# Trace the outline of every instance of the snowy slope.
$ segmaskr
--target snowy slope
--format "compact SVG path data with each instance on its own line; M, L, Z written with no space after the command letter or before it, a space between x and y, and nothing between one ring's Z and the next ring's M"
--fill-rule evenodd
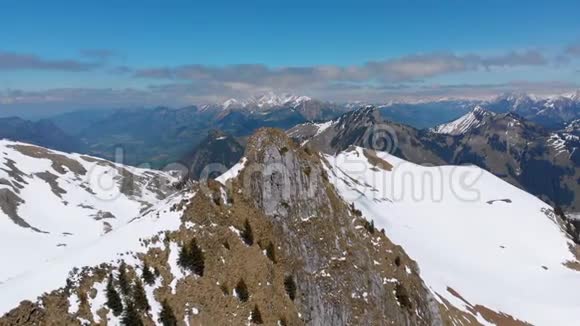
M480 305L536 325L577 325L580 302L580 273L562 264L576 260L569 247L573 244L554 220L548 205L531 195L476 167L421 167L385 153L376 153L379 157L393 166L390 172L371 165L360 147L334 156L326 156L328 176L346 201L352 203L368 218L373 219L378 229L384 228L391 240L400 245L419 265L422 277L438 299L443 303L442 298L467 312L468 305L451 292L455 291L472 306ZM479 322L485 322L482 316L477 315Z
M485 110L479 106L476 106L473 110L457 119L448 123L440 125L432 129L433 132L445 134L456 135L460 135L465 133L471 129L476 128L480 126L484 123L486 118L494 115L494 114Z
M23 299L34 299L44 292L63 286L67 274L74 267L91 266L114 259L118 253L140 249L139 238L146 238L161 231L175 229L180 225L181 212L173 212L170 208L190 195L176 192L162 186L176 181L175 177L163 172L129 167L77 154L66 154L26 144L0 140L0 255L5 263L0 271L0 315L13 308Z

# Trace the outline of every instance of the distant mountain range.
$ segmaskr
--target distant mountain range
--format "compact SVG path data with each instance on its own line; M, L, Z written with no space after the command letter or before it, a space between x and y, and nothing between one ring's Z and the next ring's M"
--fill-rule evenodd
M279 96L274 93L270 93L259 96L252 97L244 100L240 100L233 98L229 99L222 104L223 109L232 109L236 108L241 109L270 109L276 107L296 108L305 103L313 101L313 99L307 96L302 96L290 94L283 94Z
M74 137L66 133L54 123L50 120L29 121L16 117L10 118L0 118L0 139L4 138L7 139L31 143L46 147L64 151L75 152L83 151L84 147L81 141Z
M162 107L156 108L126 109L99 111L84 111L65 113L52 118L55 124L77 138L86 145L87 153L111 160L115 160L120 148L124 154L124 163L132 165L146 164L155 168L161 168L184 157L202 142L211 130L220 130L236 137L248 136L260 127L272 127L285 129L307 121L331 119L347 111L346 107L301 96L289 96L277 97L270 95L243 101L231 99L222 104L198 106L192 106L176 109Z
M482 105L487 110L498 113L503 113L512 112L531 121L543 126L548 129L553 130L561 129L568 123L574 120L580 119L580 89L577 92L564 95L541 98L536 97L532 95L522 94L515 95L511 94L501 96L494 100Z

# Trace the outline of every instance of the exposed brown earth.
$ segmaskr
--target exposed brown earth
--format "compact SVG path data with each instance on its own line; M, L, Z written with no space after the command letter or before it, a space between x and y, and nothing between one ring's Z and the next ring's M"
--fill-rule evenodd
M377 156L376 152L373 150L365 149L364 148L363 153L368 160L373 166L377 167L386 171L391 171L393 167L392 164L389 163Z
M517 319L507 314L501 312L497 312L490 309L484 306L476 304L477 305L473 305L466 300L456 291L448 286L447 290L448 292L462 301L466 304L468 310L475 315L479 314L487 321L494 324L498 325L513 326L531 326L531 324Z

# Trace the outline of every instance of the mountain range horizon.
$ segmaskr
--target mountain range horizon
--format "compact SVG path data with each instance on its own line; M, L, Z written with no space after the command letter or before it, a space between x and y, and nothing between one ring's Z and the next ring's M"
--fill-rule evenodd
M463 96L447 97L440 97L414 100L410 99L404 100L387 99L374 101L349 100L337 101L330 99L320 99L308 96L282 92L278 93L272 91L256 94L242 98L228 98L224 100L215 100L211 102L200 102L177 106L161 105L148 106L144 105L112 106L97 108L92 107L82 108L71 107L67 108L60 108L56 107L52 109L40 108L24 108L20 107L14 108L6 107L0 113L0 117L19 117L32 120L47 118L52 116L76 111L115 110L131 110L161 108L169 108L176 109L190 107L197 107L204 109L221 107L225 109L231 108L236 109L252 106L260 108L270 108L278 106L294 106L306 101L317 101L332 104L343 105L353 108L366 105L384 106L403 105L407 104L416 105L441 102L465 102L474 104L497 101L504 99L513 99L552 100L559 98L566 98L576 100L580 98L580 88L566 92L540 94L529 92L504 92L476 97Z

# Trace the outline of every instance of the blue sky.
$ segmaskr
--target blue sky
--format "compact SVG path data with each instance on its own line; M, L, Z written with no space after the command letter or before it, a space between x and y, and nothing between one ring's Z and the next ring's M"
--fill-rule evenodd
M443 96L466 97L489 96L492 92L519 91L544 92L570 91L580 84L580 1L411 1L203 1L26 1L0 0L0 106L82 106L181 105L222 100L229 97L243 97L266 91L299 93L337 101L352 100L386 101L392 99L413 99ZM448 90L461 85L462 92Z

